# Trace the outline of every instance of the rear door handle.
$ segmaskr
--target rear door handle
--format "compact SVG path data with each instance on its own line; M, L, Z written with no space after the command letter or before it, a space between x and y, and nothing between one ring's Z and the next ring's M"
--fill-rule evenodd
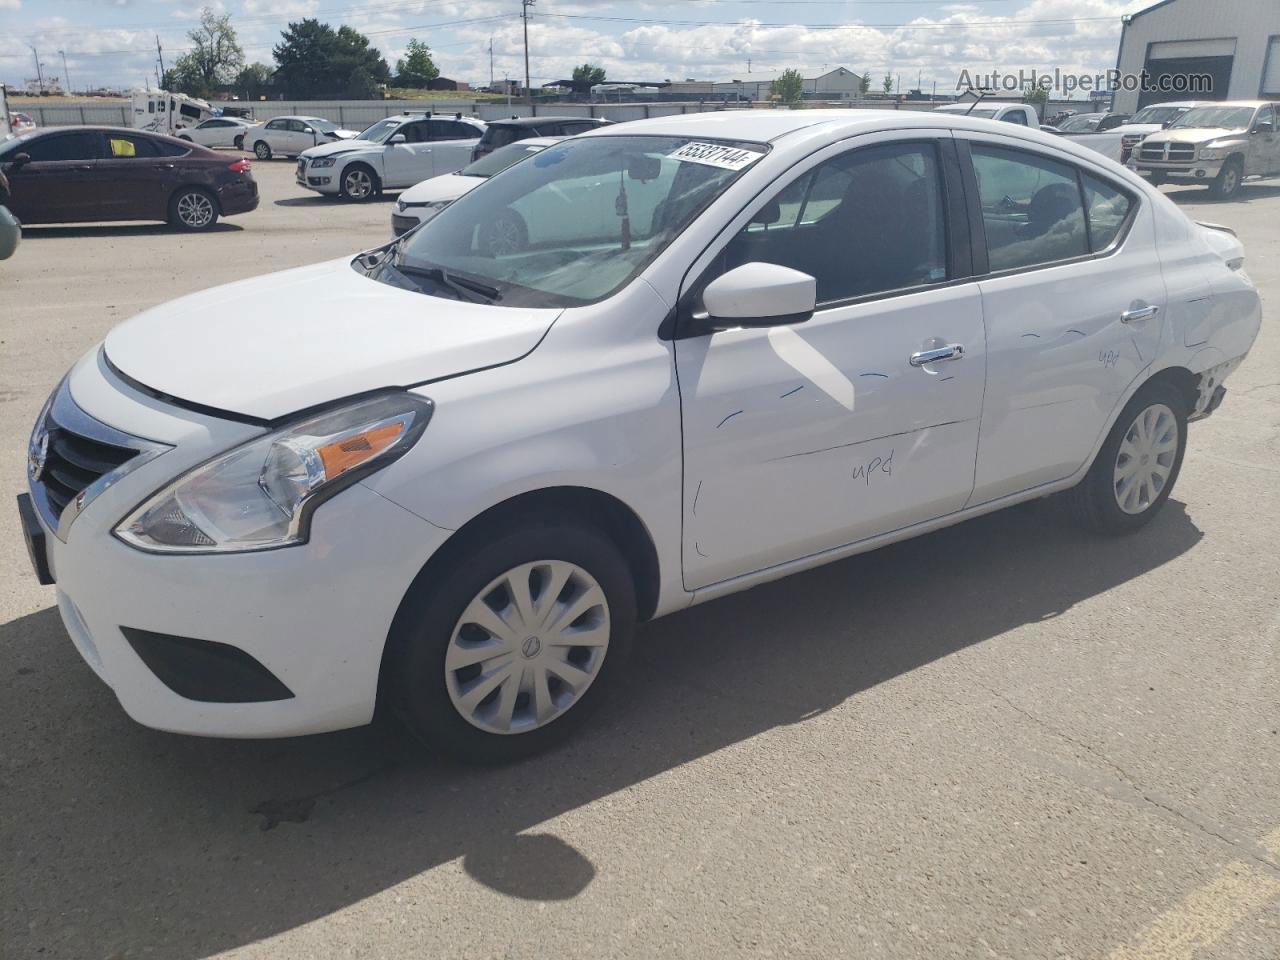
M909 357L909 361L912 366L920 367L933 363L961 359L965 353L963 345L957 344L949 344L943 347L916 352Z
M1159 312L1159 306L1155 305L1149 305L1144 307L1127 310L1121 313L1120 319L1122 323L1130 323L1141 322L1155 317Z

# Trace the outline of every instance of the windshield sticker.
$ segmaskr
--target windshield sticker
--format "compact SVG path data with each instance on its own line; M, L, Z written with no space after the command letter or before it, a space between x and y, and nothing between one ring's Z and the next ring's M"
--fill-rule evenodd
M691 162L736 171L743 169L762 156L763 153L717 144L698 142L690 142L670 153L669 157L680 161Z

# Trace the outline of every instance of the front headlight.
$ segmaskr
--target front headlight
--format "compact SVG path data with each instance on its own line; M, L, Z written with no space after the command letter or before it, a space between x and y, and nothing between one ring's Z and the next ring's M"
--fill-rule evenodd
M337 159L333 157L318 157L310 160L310 165L312 169L333 167Z
M130 545L147 551L173 553L226 553L266 549L304 543L308 538L311 514L321 502L365 476L391 463L411 447L426 427L433 409L431 401L404 392L372 398L306 419L245 443L195 468L150 497L114 529L115 535Z
M1226 154L1227 148L1213 143L1209 143L1200 147L1197 154L1199 159L1204 160L1215 160L1222 159Z

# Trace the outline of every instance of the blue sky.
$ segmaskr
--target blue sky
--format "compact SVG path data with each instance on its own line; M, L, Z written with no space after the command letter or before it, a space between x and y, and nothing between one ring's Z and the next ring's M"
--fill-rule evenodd
M640 80L768 77L793 66L809 77L840 65L872 73L874 90L886 72L901 77L902 91L922 80L924 88L952 89L961 70L1059 69L1092 73L1114 67L1121 15L1147 6L1152 0L970 0L966 4L908 0L537 0L530 28L531 70L535 83L567 76L574 64L589 60L603 64L611 78ZM412 36L428 42L444 75L481 84L489 81L489 46L492 38L495 76L524 76L519 0L113 0L0 0L0 81L18 85L35 74L34 45L47 72L62 76L64 53L73 85L136 87L154 74L156 34L169 64L189 44L185 36L205 4L230 15L249 59L270 63L272 46L288 21L310 15L334 24L347 23L367 34L392 65Z

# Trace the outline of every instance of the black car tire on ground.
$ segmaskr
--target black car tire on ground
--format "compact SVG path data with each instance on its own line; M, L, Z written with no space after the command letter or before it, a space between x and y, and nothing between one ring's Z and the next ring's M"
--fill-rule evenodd
M257 158L262 161L266 161L272 159L272 151L270 145L261 140L254 143L254 153Z
M1134 532L1149 523L1165 504L1177 480L1186 450L1188 405L1187 397L1168 380L1156 380L1141 387L1123 409L1088 472L1079 484L1063 494L1066 506L1076 521L1097 533L1108 535L1121 535ZM1139 502L1137 512L1126 512L1119 504L1120 494L1116 477L1122 466L1119 459L1121 446L1137 427L1139 415L1156 408L1172 417L1172 429L1176 430L1175 447L1164 466L1167 476L1156 496L1150 497L1145 507Z
M170 201L169 210L169 223L180 229L193 232L207 231L216 224L219 214L217 198L209 191L199 187L182 187L175 192Z
M1234 198L1239 191L1243 177L1243 165L1239 157L1232 157L1226 161L1215 179L1210 186L1211 195L1220 200L1229 200Z
M365 163L352 163L343 170L339 183L341 197L345 200L356 202L367 202L380 194L382 189L381 183L375 171ZM364 183L367 179L367 192L361 194L356 187L357 183ZM362 174L365 180L360 179Z
M637 616L635 588L627 562L613 541L601 531L567 516L551 515L525 517L509 527L487 531L453 554L457 562L422 573L411 586L393 622L388 640L383 682L392 708L420 740L461 760L474 763L510 762L540 752L568 738L587 722L595 708L613 695L625 670ZM521 733L492 733L475 726L455 708L447 686L446 661L455 628L467 607L493 579L519 565L547 559L568 562L587 572L599 584L608 605L609 635L604 659L587 689L559 715L543 725Z
M233 140L233 144L235 149L242 150L244 149L243 145L244 141L243 135L237 135Z

